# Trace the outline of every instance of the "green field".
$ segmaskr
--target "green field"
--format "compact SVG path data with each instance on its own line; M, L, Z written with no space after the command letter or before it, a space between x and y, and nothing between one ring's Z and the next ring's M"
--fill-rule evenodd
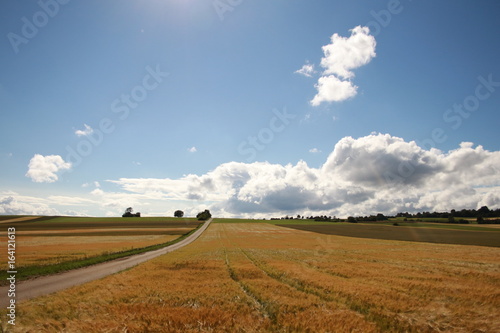
M462 225L447 225L431 224L421 225L409 224L412 226L394 226L389 224L375 223L365 223L342 224L332 223L320 225L293 224L289 223L287 224L277 224L284 227L324 234L362 238L419 242L447 244L500 247L500 229L476 227L476 229L456 229Z
M441 223L412 222L397 222L398 226L407 227L421 227L428 228L449 229L460 230L483 231L499 231L500 229L498 228L484 226L480 226L472 224L473 225L463 224ZM393 225L393 223L378 223L385 225Z
M15 227L17 232L30 232L30 235L37 235L37 231L43 232L43 236L59 236L68 231L73 230L78 230L78 233L73 233L73 236L96 235L126 235L135 234L139 235L154 234L172 234L169 229L178 228L195 228L200 222L193 218L153 217L132 217L128 218L116 217L107 218L93 217L41 217L36 219L26 221L10 222L5 222L0 225L3 231L10 227ZM90 231L101 230L98 234ZM47 231L54 231L49 233Z

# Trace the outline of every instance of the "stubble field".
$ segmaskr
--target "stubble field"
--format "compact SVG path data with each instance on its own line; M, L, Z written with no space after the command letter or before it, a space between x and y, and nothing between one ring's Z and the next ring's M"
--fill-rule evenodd
M212 224L196 242L182 249L155 259L124 272L52 295L21 303L18 307L16 332L267 332L500 332L498 312L500 305L500 255L499 248L357 238L333 235L326 235L261 223L257 224Z

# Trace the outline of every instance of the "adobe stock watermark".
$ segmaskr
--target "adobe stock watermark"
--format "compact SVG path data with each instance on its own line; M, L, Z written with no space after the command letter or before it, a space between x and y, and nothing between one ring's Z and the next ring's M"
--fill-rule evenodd
M496 91L500 86L500 81L494 81L493 74L489 74L486 79L484 76L477 76L478 83L475 88L473 93L465 97L461 103L455 103L443 113L442 118L445 123L449 125L448 129L437 127L432 130L430 137L421 141L416 141L417 145L429 151L432 148L436 148L437 144L442 144L449 138L446 134L450 129L454 131L458 130L463 123L464 119L468 119L473 113L479 110L482 101L489 99ZM401 184L415 173L417 165L414 161L403 161L398 165L397 174L389 171L384 173L384 178L387 184Z
M22 44L26 45L31 40L37 36L40 29L44 28L49 23L50 19L54 18L60 11L61 6L70 2L70 0L39 0L37 3L40 8L41 9L37 11L30 17L23 16L21 19L22 25L19 33L10 32L6 35L9 41L15 54L19 53L20 49L19 48Z
M226 13L234 11L236 7L240 6L244 1L245 0L213 0L212 4L221 22L224 21Z
M378 11L372 10L370 11L370 15L375 19L365 24L370 30L370 32L373 36L377 36L381 32L383 28L387 28L391 22L394 16L401 14L405 8L402 4L400 0L389 0L387 3L386 8ZM410 2L413 0L406 0Z
M387 4L386 8L379 11L371 10L370 15L375 19L365 24L370 30L370 32L373 36L377 36L381 32L382 28L386 28L391 22L394 15L400 15L404 8L399 0L389 0Z
M239 154L249 156L245 159L249 162L254 161L259 151L263 151L274 139L276 134L281 132L290 124L292 120L296 118L296 115L287 113L286 107L281 110L273 109L272 112L274 116L270 119L267 127L260 129L256 136L248 136L247 139L239 144L237 150Z
M125 121L130 115L132 110L136 109L148 96L148 94L157 88L170 73L162 72L158 64L154 69L148 65L145 69L146 73L140 83L132 88L129 93L123 93L120 97L113 100L110 106L111 112L117 115L120 121ZM93 129L86 134L83 139L76 144L76 147L66 146L67 155L65 161L71 163L73 168L81 164L84 158L92 154L94 147L101 145L104 140L105 135L108 135L114 132L116 128L115 121L107 117L100 119L98 128Z

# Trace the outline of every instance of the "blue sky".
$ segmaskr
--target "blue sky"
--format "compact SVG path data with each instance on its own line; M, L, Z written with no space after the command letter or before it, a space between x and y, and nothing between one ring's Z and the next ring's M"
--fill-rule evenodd
M0 214L118 215L128 206L150 215L172 215L175 209L184 209L189 215L208 207L220 216L249 216L315 213L345 215L384 212L472 208L486 204L500 206L499 139L500 78L499 3L495 1L263 1L193 0L111 1L47 0L18 2L9 0L1 3L0 80ZM326 97L314 106L312 101L320 91ZM387 180L387 170L399 180L396 185ZM332 86L318 87L327 77ZM298 72L308 64L312 72ZM329 56L323 49L329 45L333 48ZM340 84L352 94L339 91ZM452 193L464 193L457 200Z

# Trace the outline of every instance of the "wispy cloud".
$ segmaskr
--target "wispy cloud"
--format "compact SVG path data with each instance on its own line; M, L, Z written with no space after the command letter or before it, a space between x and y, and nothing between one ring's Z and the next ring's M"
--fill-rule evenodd
M294 73L302 75L308 77L312 77L312 75L316 73L315 69L314 68L314 64L305 63L299 70L298 70L294 72Z
M78 137L91 135L93 132L94 131L89 125L85 124L84 125L84 130L76 130L75 133Z
M308 151L311 153L319 153L322 151L317 148L313 148Z
M193 147L190 148L189 147L188 152L193 153L197 152L197 148L193 146Z

